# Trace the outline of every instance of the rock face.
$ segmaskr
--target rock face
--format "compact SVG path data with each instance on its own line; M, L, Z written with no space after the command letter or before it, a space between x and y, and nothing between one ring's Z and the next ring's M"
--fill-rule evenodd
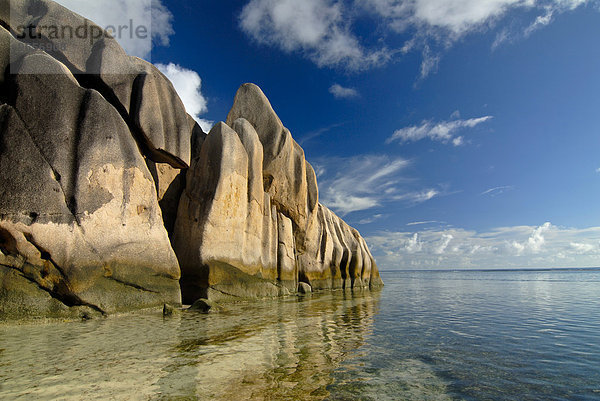
M167 162L182 168L190 158L190 124L182 104L168 80L155 72L153 78L134 85L142 70L155 71L150 64L130 58L115 43L106 47L114 50L111 61L137 68L137 74L109 75L113 81L103 83L101 74L94 79L84 76L60 55L47 53L28 46L0 26L2 78L0 84L0 235L0 318L88 316L181 302L179 283L180 269L165 228L157 194L158 181L154 181L146 163ZM51 2L41 1L12 2L11 19L5 14L0 15L4 27L38 18L63 19L62 23L75 23L82 18ZM97 57L97 51L67 47L72 56ZM123 101L122 106L109 94L107 87L124 97L138 97L138 102ZM164 182L162 200L171 185ZM8 2L3 1L2 14L8 11ZM140 141L140 131L149 139ZM124 103L128 105L129 111L123 114Z
M316 289L359 288L380 286L382 282L372 256L360 234L319 202L315 172L305 159L303 151L283 125L260 89L252 84L245 84L239 89L226 123L218 123L207 136L198 159L193 162L187 173L187 185L180 201L173 237L173 245L182 269L182 290L185 303L199 298L222 299L274 296L295 292L300 281Z
M26 44L45 49L49 55L59 61L75 75L83 87L96 89L117 110L129 127L131 132L146 155L156 162L168 163L179 168L186 168L190 161L190 137L188 116L182 103L169 80L153 65L135 57L128 56L114 38L104 35L93 41L87 37L83 39L68 35L53 35L51 30L39 29L37 34L29 35L29 29L22 29L31 25L42 27L68 27L73 29L87 27L86 31L91 35L94 28L103 31L98 26L52 1L44 0L24 0L20 1L0 0L0 19L5 27L21 39L18 43L12 42L10 48L12 53ZM36 68L32 71L37 73L45 70ZM12 73L18 72L11 68Z
M308 290L375 287L382 284L375 264L361 235L319 203L316 176L303 151L284 127L259 87L247 83L240 88L226 122L217 124L207 136L185 110L170 81L151 64L125 54L115 40L105 35L93 43L35 34L30 37L19 30L31 26L97 26L49 0L0 1L0 320L27 317L89 317L148 307L174 307L203 298L208 301L279 296Z

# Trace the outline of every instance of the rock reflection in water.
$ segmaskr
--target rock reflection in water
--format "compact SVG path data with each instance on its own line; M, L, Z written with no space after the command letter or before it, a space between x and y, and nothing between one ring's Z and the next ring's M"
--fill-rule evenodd
M42 325L0 326L0 339L3 350L0 354L0 399L81 399L219 399L223 400L274 399L316 400L330 397L326 387L333 383L332 373L342 362L362 345L369 334L377 308L379 292L367 292L356 294L337 292L318 294L302 298L291 298L231 305L223 313L206 315L186 313L163 320L158 314L134 315L80 323L51 323Z

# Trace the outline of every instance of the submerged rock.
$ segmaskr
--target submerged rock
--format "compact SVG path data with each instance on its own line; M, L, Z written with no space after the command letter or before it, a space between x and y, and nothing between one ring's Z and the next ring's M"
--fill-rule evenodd
M303 282L299 282L301 283L298 283L298 293L303 294L308 294L312 292L312 287L308 284Z
M208 299L199 299L193 303L187 310L188 311L204 313L209 313L220 312L224 310L220 305L213 301Z

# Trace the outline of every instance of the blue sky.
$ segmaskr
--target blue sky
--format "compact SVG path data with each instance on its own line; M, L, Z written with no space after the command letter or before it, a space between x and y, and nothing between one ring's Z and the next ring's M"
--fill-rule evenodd
M194 114L204 127L225 119L239 84L252 81L261 87L318 172L321 201L365 235L381 269L426 268L580 267L600 266L600 45L600 1L568 0L326 0L154 1L154 48L139 55L158 65L174 82L190 114ZM78 1L77 11L95 20L122 18L135 11L114 12L125 0L110 0L117 4L106 11L86 8L87 1Z

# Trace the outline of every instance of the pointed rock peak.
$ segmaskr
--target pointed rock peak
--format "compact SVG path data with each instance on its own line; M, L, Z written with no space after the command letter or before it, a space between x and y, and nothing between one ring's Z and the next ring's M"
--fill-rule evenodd
M224 122L217 122L212 128L207 137L214 137L218 135L228 134L232 134L237 135L232 129L229 125Z
M239 88L236 94L233 106L228 115L227 120L228 125L232 126L235 121L239 118L243 118L252 124L258 133L264 144L266 139L280 136L283 129L283 124L273 109L269 101L263 92L257 85L250 83L246 83Z

